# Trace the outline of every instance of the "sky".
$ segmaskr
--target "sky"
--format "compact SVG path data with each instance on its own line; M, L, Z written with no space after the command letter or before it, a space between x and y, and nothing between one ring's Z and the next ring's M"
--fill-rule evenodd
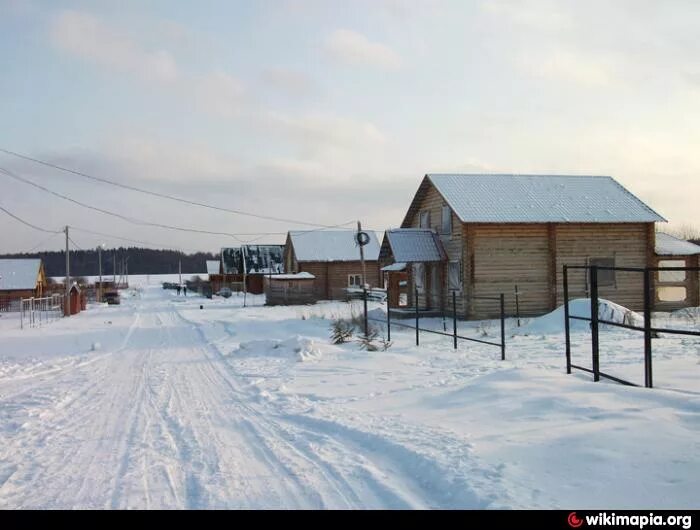
M377 231L399 226L423 175L430 172L582 174L611 175L670 221L669 227L700 224L696 201L700 196L700 4L694 0L556 0L384 0L70 1L0 0L0 147L106 179L237 210L325 226L357 223ZM283 243L286 231L309 226L266 220L185 205L113 187L1 154L0 167L79 201L135 219L233 235L204 235L144 226L86 209L0 174L0 206L38 226L56 230L66 225L76 227L71 237L79 248L128 244L115 236L163 247L213 251L245 241ZM37 232L0 212L0 252L63 248L62 236Z

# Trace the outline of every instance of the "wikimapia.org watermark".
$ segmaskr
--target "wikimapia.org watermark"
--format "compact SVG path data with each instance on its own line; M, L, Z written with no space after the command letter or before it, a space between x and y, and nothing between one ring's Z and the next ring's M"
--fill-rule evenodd
M581 528L584 524L588 527L605 526L632 526L642 529L648 526L679 526L686 530L692 527L692 515L656 515L652 512L644 515L621 515L614 513L601 512L595 515L590 515L578 516L575 511L569 514L567 521L572 528Z

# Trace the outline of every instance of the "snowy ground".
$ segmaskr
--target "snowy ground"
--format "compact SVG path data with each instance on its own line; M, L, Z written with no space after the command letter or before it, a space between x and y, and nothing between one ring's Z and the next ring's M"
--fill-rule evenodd
M463 342L455 353L449 338L424 334L417 349L412 331L394 331L389 351L366 353L353 344L334 346L328 341L331 318L360 308L334 302L305 307L263 307L261 297L248 297L252 307L241 308L242 297L213 300L179 297L150 281L122 296L122 306L90 306L90 310L37 329L20 330L12 315L0 316L0 508L576 508L696 508L700 481L700 339L672 337L654 339L656 389L630 388L607 382L592 383L588 374L565 375L560 313L516 327L508 322L508 361L501 362L498 348ZM636 334L619 330L601 333L603 370L642 382L642 338ZM572 339L577 363L588 365L588 332L577 326ZM497 339L496 324L460 323L460 334ZM698 314L689 311L682 323L698 328ZM441 319L425 323L441 329Z

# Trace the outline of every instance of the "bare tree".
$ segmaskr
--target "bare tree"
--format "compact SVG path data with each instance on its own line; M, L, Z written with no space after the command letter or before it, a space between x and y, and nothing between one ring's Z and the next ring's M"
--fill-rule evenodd
M700 240L700 227L693 225L689 223L685 223L677 225L670 227L661 229L661 231L665 232L678 238L685 240Z

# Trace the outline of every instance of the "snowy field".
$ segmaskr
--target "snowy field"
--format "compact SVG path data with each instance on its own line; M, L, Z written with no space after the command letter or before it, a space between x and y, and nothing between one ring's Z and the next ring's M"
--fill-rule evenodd
M162 278L150 277L123 294L121 306L90 306L88 311L37 329L20 330L13 315L0 316L0 508L572 508L696 508L700 484L700 339L667 336L654 340L656 390L626 387L610 382L593 383L588 373L565 374L562 311L507 328L507 361L501 361L499 348L462 342L454 352L450 338L423 333L420 347L415 347L412 330L392 330L393 345L386 351L365 352L355 343L332 345L329 339L331 319L360 311L360 305L325 303L302 307L264 307L261 296L248 296L250 307L242 308L242 297L211 300L179 296L159 288ZM601 369L642 383L642 335L620 329L601 332ZM578 324L572 333L575 363L590 366L589 332ZM460 334L498 341L498 327L495 322L460 323ZM687 311L680 315L659 315L663 319L699 330L700 312ZM425 324L442 329L442 320L435 319ZM585 312L585 301L575 303L575 311Z

